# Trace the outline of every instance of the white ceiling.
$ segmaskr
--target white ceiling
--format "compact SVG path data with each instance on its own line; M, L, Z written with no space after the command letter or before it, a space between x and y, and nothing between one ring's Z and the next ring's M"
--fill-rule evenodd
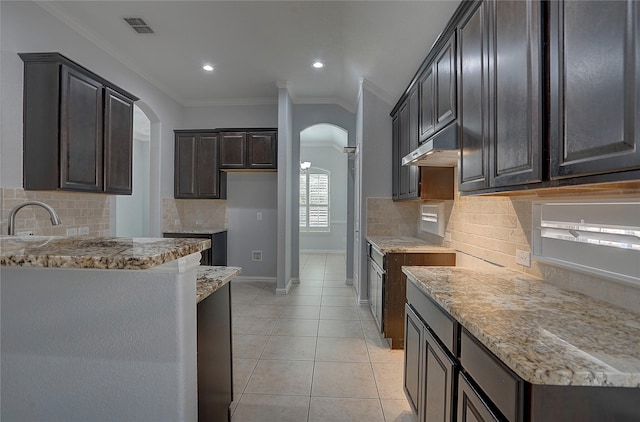
M357 99L359 79L363 77L376 86L387 101L393 103L399 98L460 1L198 1L182 0L178 1L53 1L39 2L43 7L140 74L183 105L252 104L274 103L277 97L276 81L288 81L294 103L338 103L354 111ZM142 17L156 34L138 34L124 22L123 17ZM311 65L317 58L327 63L323 70L314 70ZM209 62L216 68L212 73L206 73L200 67Z

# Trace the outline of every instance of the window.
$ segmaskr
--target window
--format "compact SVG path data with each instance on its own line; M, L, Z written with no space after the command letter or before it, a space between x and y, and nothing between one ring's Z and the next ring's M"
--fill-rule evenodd
M305 173L300 173L300 230L310 232L330 232L329 217L330 208L329 199L329 172L325 170L317 168L310 168Z

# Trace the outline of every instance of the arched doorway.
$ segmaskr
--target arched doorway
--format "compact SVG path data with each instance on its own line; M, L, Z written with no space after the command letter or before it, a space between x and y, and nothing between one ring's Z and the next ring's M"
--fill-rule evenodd
M333 124L322 123L310 126L300 132L300 154L299 193L299 243L301 274L304 273L304 260L311 255L325 254L328 256L345 258L347 246L348 204L348 157L343 151L348 142L348 131Z

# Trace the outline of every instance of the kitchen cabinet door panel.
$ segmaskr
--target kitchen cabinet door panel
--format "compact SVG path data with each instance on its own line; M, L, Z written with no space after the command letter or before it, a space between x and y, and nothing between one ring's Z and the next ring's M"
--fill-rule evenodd
M176 164L174 177L175 191L175 198L191 198L195 197L197 193L196 182L196 158L197 142L196 135L181 134L176 136L175 155L175 162Z
M460 128L460 135L459 140L461 151L459 174L459 191L470 191L483 188L488 186L488 149L488 88L487 59L488 37L486 26L486 2L482 2L467 18L461 25L458 31L458 52L460 60L458 67L458 120Z
M133 132L133 104L129 99L108 88L105 88L104 140L105 144L105 189L106 193L131 194L132 192Z
M225 169L242 169L246 167L246 156L247 134L246 132L220 132L220 168Z
M408 150L403 156L416 149L419 143L419 91L415 88L409 96L409 112L408 143ZM407 173L408 186L407 191L407 199L416 199L419 195L419 179L420 169L416 166L403 166Z
M492 117L490 127L490 151L491 187L507 186L542 181L542 149L541 88L540 17L540 2L533 0L525 1L499 1L491 3L491 26L492 32L489 55L490 87L490 96Z
M456 118L456 84L455 61L455 36L452 36L448 43L439 54L435 61L436 84L435 119L435 130L436 132L450 123Z
M422 404L420 400L422 389L423 374L422 361L423 324L408 305L405 305L405 337L404 384L405 391L410 404L416 413L421 414L422 408Z
M551 158L551 177L556 179L584 175L599 174L640 168L640 93L638 87L640 63L640 15L638 1L624 1L552 2L550 8Z
M98 192L103 190L103 103L102 84L75 70L64 66L61 75L61 105L60 146L61 150L60 187L64 189L81 190Z
M401 166L400 145L400 122L399 117L397 114L392 117L392 198L394 201L399 199L400 185L400 172Z
M247 150L248 156L247 163L247 167L251 169L273 169L277 168L277 132L249 132L247 136Z
M435 85L434 78L433 66L429 66L419 81L420 103L420 142L424 141L434 134L436 126L434 85Z
M452 419L452 409L455 386L455 364L429 332L427 328L424 328L424 369L425 378L424 383L424 422L450 422Z
M409 141L409 104L405 103L399 110L398 114L399 124L399 157L400 159L410 152ZM408 199L409 183L409 167L405 166L399 166L399 199Z
M461 373L459 376L458 399L457 421L462 422L501 422L501 419L495 414L471 385L465 376Z
M201 135L198 141L197 155L196 160L197 175L196 176L198 197L203 198L220 198L220 193L221 186L220 182L219 159L219 137L216 133L215 135Z

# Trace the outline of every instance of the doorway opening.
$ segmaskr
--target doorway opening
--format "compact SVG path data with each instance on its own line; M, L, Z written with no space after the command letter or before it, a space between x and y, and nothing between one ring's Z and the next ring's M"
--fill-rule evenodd
M304 275L305 258L312 254L325 254L345 257L347 245L348 175L348 157L343 151L348 142L348 131L333 124L322 123L308 127L300 132L299 215L299 223L300 276Z

